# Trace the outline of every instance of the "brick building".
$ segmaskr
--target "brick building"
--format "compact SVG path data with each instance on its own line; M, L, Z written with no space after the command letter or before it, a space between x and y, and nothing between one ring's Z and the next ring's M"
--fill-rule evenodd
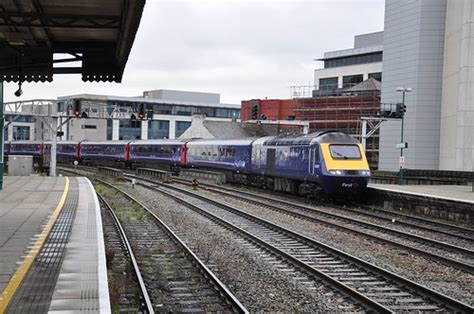
M309 132L327 130L337 130L348 133L357 139L361 141L361 117L372 116L378 116L380 112L380 82L372 78L361 83L349 88L334 89L330 92L326 91L322 93L315 92L311 98L275 99L257 99L242 101L241 108L241 121L254 120L295 120L309 122ZM372 169L377 169L378 161L379 137L378 139L378 132L367 140L366 149L367 158Z

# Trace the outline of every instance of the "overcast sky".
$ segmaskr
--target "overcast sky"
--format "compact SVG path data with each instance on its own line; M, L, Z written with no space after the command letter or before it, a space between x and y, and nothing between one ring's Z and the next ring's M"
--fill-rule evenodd
M213 92L221 94L221 102L238 104L242 100L257 98L290 98L290 85L313 85L313 69L322 67L322 63L313 61L328 51L352 48L354 35L383 30L384 0L335 0L239 1L207 0L169 1L147 0L139 29L121 83L83 83L79 75L55 75L52 83L23 83L23 97L18 98L13 95L18 86L12 83L5 83L4 101L22 100L42 98L54 99L60 96L83 93L129 96L140 96L144 90L159 89L168 89Z

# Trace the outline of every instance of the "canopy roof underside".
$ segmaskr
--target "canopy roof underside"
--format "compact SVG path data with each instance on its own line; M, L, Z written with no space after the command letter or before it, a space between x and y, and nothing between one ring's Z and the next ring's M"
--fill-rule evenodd
M120 82L140 22L145 0L32 0L1 0L0 5L0 80L8 82L29 81L39 82L52 81L54 74L82 74L82 81L109 81ZM61 60L53 59L53 54L63 54ZM75 62L70 67L67 62Z

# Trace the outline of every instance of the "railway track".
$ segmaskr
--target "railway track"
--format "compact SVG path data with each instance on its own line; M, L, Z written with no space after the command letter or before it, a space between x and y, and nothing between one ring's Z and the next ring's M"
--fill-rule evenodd
M443 311L472 313L474 309L468 305L441 294L348 254L287 229L239 210L239 209L174 186L147 182L137 178L139 184L164 194L200 213L217 223L237 233L287 262L289 266L299 271L313 280L322 281L351 298L355 304L359 304L366 310L380 312L428 311Z
M454 238L465 240L471 244L474 240L474 229L467 228L447 223L410 215L409 214L399 213L393 211L375 208L359 204L355 204L355 205L364 209L363 210L352 207L335 205L331 204L332 207L339 209L343 211L369 217L380 219L389 222L395 221L399 225L421 229L432 232L445 234ZM228 191L272 201L280 201L284 203L293 205L294 204L279 198L277 198L273 195L262 195L262 193L257 194L249 191L244 191L232 188L214 185L215 184L204 183L200 184L205 187L222 189ZM174 178L174 181L186 183L186 180ZM319 204L317 205L327 206L327 204Z
M474 252L466 248L438 241L390 228L385 227L368 222L320 210L315 208L261 195L237 190L224 187L216 187L209 185L205 185L206 190L222 195L235 198L288 215L316 223L320 223L351 233L368 237L377 241L389 244L427 257L431 259L470 273L474 275L474 268L473 264ZM188 185L188 182L182 182Z
M95 179L100 185L117 192L107 193L102 197L112 199L111 205L118 216L118 223L123 229L136 253L135 262L140 266L144 284L149 295L155 311L166 312L227 312L248 313L236 298L181 240L151 211L137 200L125 192L107 182ZM119 200L116 193L126 197Z
M401 231L391 228L384 227L376 224L353 218L320 210L316 208L287 201L281 199L245 191L238 190L226 187L209 184L200 184L210 191L226 196L235 197L247 202L305 220L319 223L351 233L368 237L374 240L413 252L452 267L474 274L473 257L474 259L474 251L467 248L462 247ZM188 185L188 181L174 177L174 181ZM342 208L359 214L365 214L361 211L348 208ZM410 224L413 229L419 225ZM450 233L446 229L444 233ZM134 176L129 173L125 175ZM372 216L370 212L367 216ZM425 229L422 225L421 229ZM467 231L463 233L466 235Z
M155 313L144 282L134 253L125 232L112 208L109 204L101 195L97 193L101 206L107 210L102 212L104 233L107 234L106 241L108 263L108 267L111 272L109 279L111 282L109 289L111 296L112 311L117 312L123 311L134 312ZM128 276L130 269L133 273L133 277Z

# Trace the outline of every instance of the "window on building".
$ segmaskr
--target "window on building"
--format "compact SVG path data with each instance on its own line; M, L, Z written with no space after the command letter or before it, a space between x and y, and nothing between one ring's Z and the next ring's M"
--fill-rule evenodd
M205 114L207 118L208 117L215 117L217 116L217 112L215 112L219 109L207 107L194 107L195 111L193 112Z
M97 125L82 125L81 128L84 129L97 129Z
M380 82L382 82L382 72L378 72L374 73L369 73L368 76L369 78L373 78Z
M177 138L183 134L191 124L191 122L185 121L176 121L175 137Z
M163 120L153 120L148 122L148 139L160 139L169 138L169 121Z
M17 141L18 140L30 140L30 127L28 126L13 126L13 140Z
M382 52L373 53L361 55L357 55L338 58L330 59L324 61L324 68L340 67L358 64L365 64L369 63L382 62L383 54Z
M216 117L223 118L228 118L232 117L230 115L230 111L229 109L217 108L216 109Z
M173 114L177 115L190 116L191 116L193 111L192 109L194 108L187 106L174 106L173 109Z
M359 75L355 75L343 76L343 88L351 87L355 85L356 84L361 83L363 80L363 75L361 74Z
M332 77L328 78L320 78L319 81L319 90L332 90L337 89L338 85L338 77Z
M154 105L153 106L153 110L155 114L171 114L172 112L172 107L171 105L161 104L156 104Z
M120 120L119 125L119 139L122 140L129 140L140 139L141 137L141 121L137 120Z
M111 119L107 119L107 140L112 140L113 126L113 120Z

